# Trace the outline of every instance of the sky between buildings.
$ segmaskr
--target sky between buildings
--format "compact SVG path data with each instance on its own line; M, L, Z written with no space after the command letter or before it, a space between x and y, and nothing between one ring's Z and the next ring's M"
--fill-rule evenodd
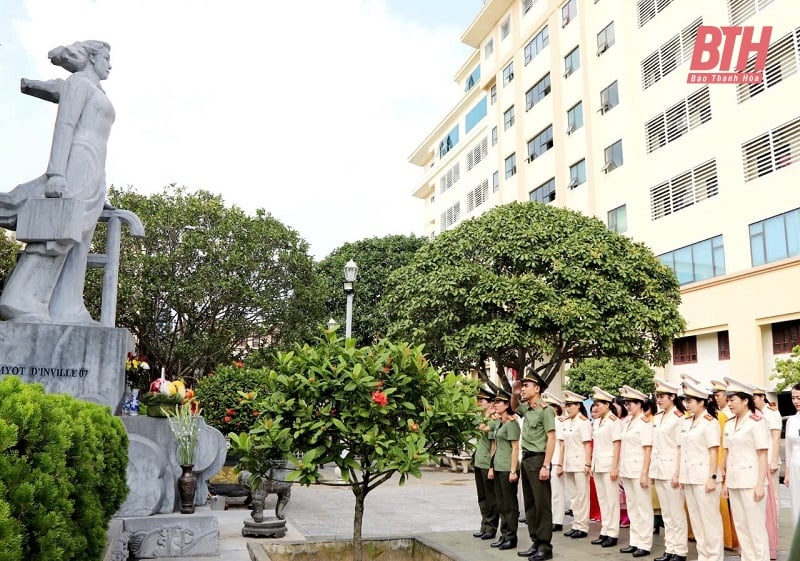
M422 232L422 203L411 196L421 178L421 170L407 163L408 156L462 94L452 78L471 51L458 38L482 7L482 0L311 0L300 2L249 0L135 0L0 0L0 191L6 191L45 172L57 106L19 93L19 79L66 78L67 72L50 64L46 53L55 46L86 39L100 39L111 43L112 75L103 85L117 111L106 168L108 185L132 185L145 194L156 192L171 183L209 190L250 212L262 207L302 235L318 260L343 243L380 235Z

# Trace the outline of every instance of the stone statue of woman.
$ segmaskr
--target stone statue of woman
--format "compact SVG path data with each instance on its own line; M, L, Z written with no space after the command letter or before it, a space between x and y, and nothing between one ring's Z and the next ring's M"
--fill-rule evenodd
M17 230L17 238L28 243L0 296L0 316L7 320L34 323L95 324L85 307L83 292L89 247L106 197L105 164L108 138L115 115L113 107L99 82L108 78L111 67L108 43L91 40L55 48L47 54L51 62L73 73L67 79L42 82L23 81L22 92L59 103L50 156L45 174L6 193L0 193L0 225ZM22 229L39 232L34 236L23 239ZM55 230L72 230L72 235L56 234Z

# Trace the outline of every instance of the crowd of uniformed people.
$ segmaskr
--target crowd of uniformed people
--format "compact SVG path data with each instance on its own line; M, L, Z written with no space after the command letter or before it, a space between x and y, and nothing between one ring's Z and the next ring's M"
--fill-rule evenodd
M708 386L685 374L679 385L656 378L654 398L625 384L616 395L595 386L589 397L564 390L562 399L547 391L547 383L536 373L528 369L513 393L482 387L476 397L483 412L473 465L482 525L473 535L501 550L517 550L519 522L525 521L532 545L515 553L532 561L553 559L552 534L560 531L571 539L587 538L599 548L619 547L620 553L637 557L651 556L654 535L664 528L664 551L652 561L686 561L689 541L694 540L699 561L723 561L725 549L738 550L742 561L767 561L777 558L778 471L781 416L766 398L767 390L727 377ZM628 544L619 543L620 527L630 526ZM567 502L572 516L571 528L563 527ZM599 521L599 533L591 535L590 521ZM522 510L520 514L518 487L522 486ZM797 407L800 412L800 387Z

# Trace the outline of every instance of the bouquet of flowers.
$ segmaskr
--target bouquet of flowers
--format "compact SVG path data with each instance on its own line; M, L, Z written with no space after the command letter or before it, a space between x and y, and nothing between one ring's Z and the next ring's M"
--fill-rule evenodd
M144 356L137 356L129 351L125 364L125 370L126 384L133 389L137 389L143 392L147 390L150 383L150 367Z

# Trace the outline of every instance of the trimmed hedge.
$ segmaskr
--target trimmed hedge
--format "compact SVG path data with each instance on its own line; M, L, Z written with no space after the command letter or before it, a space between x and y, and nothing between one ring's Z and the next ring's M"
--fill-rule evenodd
M253 427L258 417L258 413L254 408L254 396L265 396L269 369L221 365L213 372L199 379L196 386L196 396L200 403L204 420L209 425L220 430L223 434L247 432Z
M107 407L81 401L66 395L46 394L40 384L25 384L16 377L8 376L0 380L0 545L0 561L99 560L105 547L107 523L124 501L128 492L126 480L128 438L120 419L113 416Z

